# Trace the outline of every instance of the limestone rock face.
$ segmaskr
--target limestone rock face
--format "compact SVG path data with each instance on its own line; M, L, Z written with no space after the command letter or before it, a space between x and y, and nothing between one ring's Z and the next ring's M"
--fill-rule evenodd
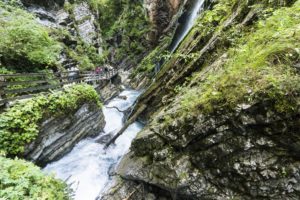
M102 88L100 84L100 87L96 88L103 102L106 103L113 98L119 95L119 94L122 90L121 85L122 84L121 77L118 75L117 75L109 81L105 82L103 82L103 86Z
M103 130L105 123L103 114L101 109L96 107L95 105L85 104L74 114L66 116L58 117L53 117L42 122L40 129L40 133L38 137L34 142L27 146L25 153L25 157L30 160L38 164L43 165L50 162L58 159L67 153L81 140L86 137L90 136L94 136L98 134Z
M41 25L64 32L65 35L59 36L61 37L60 42L64 43L68 50L64 50L61 54L60 59L60 64L66 68L74 66L82 61L75 60L67 53L71 50L75 51L78 44L84 42L85 44L96 48L98 53L102 53L101 43L102 45L102 37L100 33L100 27L97 23L98 13L92 10L87 2L75 2L71 3L67 1L61 0L50 1L22 0L23 5L25 6L27 10L37 16L37 20ZM72 8L67 8L69 6Z
M138 135L133 142L130 151L121 161L116 169L115 183L102 199L126 199L129 195L134 194L131 199L138 200L140 196L150 193L155 194L155 199L224 200L246 200L281 199L294 200L299 199L300 179L300 163L299 154L300 150L299 129L300 125L299 106L291 112L282 113L274 109L274 100L268 99L252 101L242 101L235 104L231 109L222 106L206 114L201 106L186 111L179 92L173 90L178 85L190 84L191 89L193 85L202 84L209 74L213 74L220 70L228 58L228 49L223 49L228 43L224 41L221 35L227 35L226 30L236 26L250 28L255 21L252 9L244 2L239 1L222 25L223 30L219 29L203 38L202 33L202 28L196 29L189 34L178 49L178 53L195 52L198 57L189 61L173 56L165 64L151 85L140 97L132 115L143 106L148 105L142 117L147 118L149 123ZM198 72L195 81L187 82L187 77L195 76L194 72ZM156 191L164 191L164 195L160 192L152 192L151 188L156 188ZM140 184L144 186L145 190L137 189ZM297 98L299 103L299 96L297 91Z
M157 187L167 192L171 196L175 196L179 199L253 199L298 199L299 195L300 181L299 141L297 136L300 123L299 116L293 115L280 116L274 112L268 111L267 107L255 105L237 107L236 113L221 113L205 116L192 117L188 121L175 120L170 126L166 127L161 123L153 123L140 133L133 143L130 151L122 160L116 169L117 173L127 181L117 181L117 185L123 189L109 191L111 194L102 199L112 199L116 195L121 195L120 191L127 190L127 196L139 185L130 186L134 183L143 183L147 186ZM159 116L166 115L163 110ZM157 199L161 196L155 193ZM160 121L160 117L153 119Z
M160 35L168 30L169 26L171 25L171 21L176 14L178 13L180 6L183 2L186 2L183 0L145 0L145 6L147 10L150 22L151 22L152 26L151 40L153 41L157 40Z
M75 20L78 25L78 33L79 35L86 43L91 44L95 41L92 41L95 39L97 35L97 31L95 25L94 26L95 20L95 18L89 7L87 3L84 2L76 5L75 4L74 12Z

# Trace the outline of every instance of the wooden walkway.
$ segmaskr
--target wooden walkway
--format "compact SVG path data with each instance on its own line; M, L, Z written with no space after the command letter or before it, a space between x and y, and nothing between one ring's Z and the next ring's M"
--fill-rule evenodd
M118 69L112 69L110 70L101 72L98 74L89 71L83 72L75 71L71 71L59 73L35 73L13 74L0 74L0 105L16 100L24 99L29 98L39 93L45 92L49 92L49 90L60 89L67 85L74 84L85 83L94 85L96 87L105 81L110 80L118 74Z

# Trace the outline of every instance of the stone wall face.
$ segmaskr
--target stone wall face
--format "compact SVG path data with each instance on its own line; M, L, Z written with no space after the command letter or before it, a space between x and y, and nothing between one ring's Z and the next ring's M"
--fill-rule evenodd
M66 68L73 67L79 64L82 60L75 59L70 55L70 51L76 52L78 46L88 46L96 48L96 52L101 56L102 48L102 37L101 33L100 26L97 20L99 16L97 12L92 9L87 2L75 2L71 3L68 1L61 0L49 1L21 0L26 9L37 16L37 21L42 25L54 30L67 33L67 35L61 35L59 41L65 46L61 54L59 62L62 67Z
M40 128L40 133L38 137L34 142L27 146L25 153L25 157L29 160L41 165L54 161L60 158L67 153L81 140L89 136L94 136L98 134L103 130L105 123L103 114L101 108L99 108L95 105L88 104L84 104L76 113L60 117L52 117L42 122Z
M172 24L171 23L172 20L174 16L178 13L180 6L181 5L186 2L183 0L145 0L144 2L147 13L149 17L149 19L152 25L152 32L150 38L153 40L157 40L163 33L167 32L167 31Z
M201 96L201 87L210 74L214 74L219 70L227 70L225 64L229 58L228 48L223 47L233 44L224 42L223 37L229 35L226 31L238 27L252 30L257 28L254 24L258 22L258 12L252 10L247 2L238 0L222 25L225 29L221 29L203 36L205 28L195 28L185 39L177 52L186 55L186 51L200 57L186 61L181 57L172 56L155 78L151 85L140 97L132 115L143 106L148 105L142 116L149 122L133 141L130 152L123 158L116 169L116 174L115 182L109 191L103 196L101 200L125 199L132 194L132 199L137 200L149 195L149 199L230 200L242 200L285 199L290 200L299 199L300 177L299 143L300 112L299 105L294 107L293 111L281 112L274 108L274 99L262 98L262 94L254 101L238 101L231 109L223 105L223 101L219 104L215 102L211 104L215 109L210 112L205 112L203 106L196 106L191 109L185 109L185 103L192 100L183 95L187 92L174 91L175 86L183 86L179 89L187 90L194 88L197 97ZM295 96L299 102L299 89ZM189 82L186 78L196 78ZM255 35L255 31L246 33ZM240 74L242 80L245 74ZM144 190L139 189L141 184ZM281 9L282 4L276 9Z

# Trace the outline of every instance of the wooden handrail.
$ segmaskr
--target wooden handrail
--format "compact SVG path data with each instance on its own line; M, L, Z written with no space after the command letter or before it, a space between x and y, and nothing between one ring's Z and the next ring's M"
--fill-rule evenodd
M47 72L43 73L23 73L7 74L0 74L0 77L22 77L35 76L37 77L51 75L58 76L62 74L66 74L67 75L71 73L76 73L80 72L78 73L83 74L94 73L91 71L85 71L81 72L77 71L63 71L65 72L60 72L50 73L52 72L46 73Z
M27 93L37 93L51 89L56 89L63 86L67 84L82 82L90 83L100 81L110 80L119 73L117 69L111 69L106 72L102 72L98 74L94 72L86 71L84 72L72 71L57 73L42 73L10 74L0 74L0 104L19 99L28 98L34 95ZM39 80L34 80L14 81L13 78L22 78L20 77L32 78ZM25 86L28 85L28 87L17 89L10 89L9 86ZM8 97L15 93L15 97ZM69 76L72 72L74 75ZM51 84L52 81L55 84ZM37 86L31 86L35 84Z
M43 90L51 89L64 85L72 83L77 82L83 81L83 79L74 79L76 80L71 80L66 82L60 83L53 85L44 85L35 87L31 87L22 89L4 90L3 94L16 94L20 93L31 92Z
M53 81L61 81L69 78L68 76L66 77L54 77L50 79L37 80L31 81L12 81L14 82L6 81L0 81L0 86L4 87L5 86L23 85L31 84L46 83ZM80 75L77 77L83 78L86 76Z

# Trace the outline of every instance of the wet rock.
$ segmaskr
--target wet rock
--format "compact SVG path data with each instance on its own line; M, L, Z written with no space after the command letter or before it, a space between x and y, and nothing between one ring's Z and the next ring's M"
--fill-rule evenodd
M162 190L156 187L145 184L143 184L136 182L129 182L125 181L119 177L117 175L113 180L110 186L110 190L104 192L104 194L100 195L102 196L97 198L97 200L117 200L121 199L140 200L142 199L147 200L173 200L171 197L170 193Z
M136 138L132 144L131 150L121 161L117 168L117 174L126 180L124 184L134 182L143 183L154 186L171 193L179 199L229 199L233 198L240 199L298 199L298 192L300 185L300 178L299 174L300 164L298 157L296 156L297 148L295 143L298 137L294 137L300 124L296 119L295 115L282 116L275 112L270 112L265 102L254 108L247 106L242 109L236 109L234 113L220 113L203 116L192 116L188 117L189 126L186 120L179 118L165 127L164 123L165 109L152 120L160 123L150 123ZM294 143L289 139L293 137ZM261 120L256 120L258 115ZM169 112L173 112L174 106Z
M105 103L112 99L113 98L118 96L122 90L121 85L120 87L120 83L121 82L112 80L111 82L109 81L105 83L104 84L102 87L98 87L97 90L101 97L104 103ZM115 80L120 80L117 78L115 78Z
M40 133L37 139L32 143L26 147L25 153L25 157L30 160L42 166L52 161L54 161L60 158L67 153L81 140L89 136L94 136L98 134L103 130L105 123L103 114L101 109L96 106L97 105L84 104L77 112L66 116L58 117L53 117L42 122L40 126Z
M62 9L60 10L56 13L56 20L57 24L61 25L62 26L66 26L70 24L68 23L71 23L70 17L69 13Z
M110 133L102 136L99 136L101 137L97 139L96 142L101 144L105 144L109 142L112 138L113 137L113 133Z
M125 100L127 99L127 96L118 96L118 98Z
M150 22L151 23L153 28L152 31L149 36L152 41L152 42L156 42L161 35L170 27L172 18L176 15L178 11L181 4L186 1L180 0L147 0L145 1L144 2L146 7Z
M118 164L115 163L113 164L109 167L108 174L110 176L115 176L116 174L116 165Z

